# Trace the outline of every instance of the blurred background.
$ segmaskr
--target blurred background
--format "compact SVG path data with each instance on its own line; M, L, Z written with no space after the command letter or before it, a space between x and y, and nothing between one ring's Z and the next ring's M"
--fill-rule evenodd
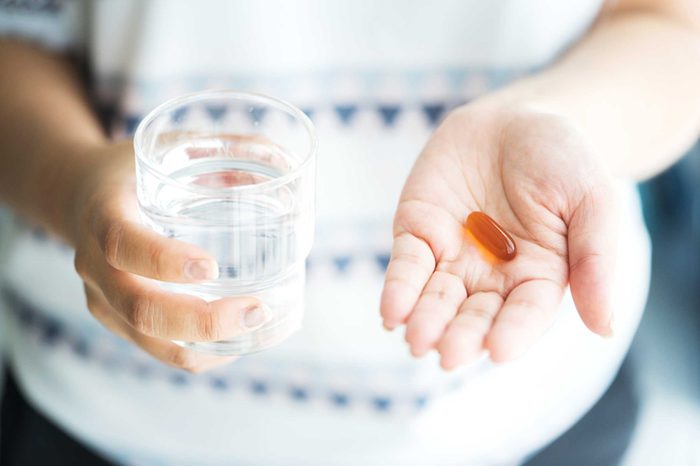
M653 245L652 278L647 307L631 351L641 402L641 411L633 442L626 457L625 466L670 465L700 465L700 143L679 163L660 175L640 185L646 218Z

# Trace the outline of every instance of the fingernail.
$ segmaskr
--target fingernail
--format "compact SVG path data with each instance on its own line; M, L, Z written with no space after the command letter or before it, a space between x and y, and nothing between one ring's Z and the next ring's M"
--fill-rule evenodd
M385 320L383 323L383 326L385 330L390 332L394 330L395 328L395 326L389 325Z
M247 330L252 330L258 328L268 320L268 313L264 305L256 305L249 308L243 313L242 322L243 327Z
M610 318L608 326L608 330L607 332L604 336L604 338L613 338L615 334L615 314L613 313Z
M218 278L218 266L214 261L206 259L194 259L192 260L188 260L185 264L183 272L185 278L193 280L212 280Z

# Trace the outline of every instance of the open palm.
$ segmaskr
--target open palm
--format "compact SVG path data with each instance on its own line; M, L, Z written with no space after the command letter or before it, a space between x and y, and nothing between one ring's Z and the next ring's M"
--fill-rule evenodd
M381 311L387 329L406 323L406 340L417 357L437 348L443 367L450 369L478 358L485 348L494 361L508 361L524 353L552 324L568 283L578 310L587 327L603 336L612 333L609 285L613 270L616 229L612 188L605 171L600 168L584 138L575 129L557 116L526 110L507 110L470 106L454 111L438 128L417 161L401 195L394 222L394 244L382 296ZM488 261L465 233L465 219L472 211L483 211L513 236L518 252L513 261Z

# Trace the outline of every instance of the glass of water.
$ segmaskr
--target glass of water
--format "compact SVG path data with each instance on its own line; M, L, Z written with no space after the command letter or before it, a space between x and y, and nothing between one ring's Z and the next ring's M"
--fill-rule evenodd
M195 350L222 355L239 355L262 350L281 342L301 326L304 304L305 260L313 243L316 140L313 125L304 113L286 102L264 95L226 90L198 93L174 99L156 108L140 123L134 138L138 204L144 222L158 233L200 246L214 257L219 265L219 279L193 284L162 283L163 287L173 292L195 295L209 301L235 296L255 296L269 309L270 319L260 328L225 341L209 342L175 342Z

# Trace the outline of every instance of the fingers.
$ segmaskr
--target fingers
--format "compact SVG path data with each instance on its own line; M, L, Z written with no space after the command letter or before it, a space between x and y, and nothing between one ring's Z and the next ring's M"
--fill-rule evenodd
M613 188L603 187L586 196L577 208L568 226L569 272L569 277L572 296L581 318L590 330L600 335L607 336L613 333L613 312L611 301L611 295L616 253L617 228Z
M462 365L470 364L479 358L484 349L484 339L492 325L494 318L503 305L503 298L497 292L477 292L466 299L462 304L457 315L452 321L437 345L437 349L441 356L441 365L445 370L450 370Z
M425 241L405 232L395 236L390 261L387 268L386 276L380 304L381 313L386 328L392 329L404 322L414 307L425 285L435 268L435 258L429 245Z
M495 362L503 362L515 359L523 354L550 327L554 320L564 291L562 286L550 280L542 279L534 279L522 283L516 287L509 293L486 338L485 346L489 350L491 359Z
M199 353L179 346L169 341L156 338L141 334L136 331L123 321L106 300L100 291L86 284L85 289L88 308L95 318L99 321L109 330L119 336L135 344L157 359L171 366L183 369L190 372L199 372L231 362L236 358L224 357Z
M460 277L444 271L436 271L426 285L413 311L407 320L406 335L406 340L410 345L412 353L416 356L422 356L432 348L442 335L447 325L455 316L459 307L467 296L465 285Z
M199 247L163 236L133 221L127 220L115 220L111 218L96 224L96 233L99 246L107 261L114 268L146 277L169 282L187 282L216 279L218 275L218 267L215 260Z
M168 340L199 341L216 341L228 338L257 329L270 319L270 312L264 304L254 297L239 296L208 302L191 295L168 293L155 284L130 274L112 269L107 271L104 279L100 284L100 288L109 303L129 326L141 334Z

